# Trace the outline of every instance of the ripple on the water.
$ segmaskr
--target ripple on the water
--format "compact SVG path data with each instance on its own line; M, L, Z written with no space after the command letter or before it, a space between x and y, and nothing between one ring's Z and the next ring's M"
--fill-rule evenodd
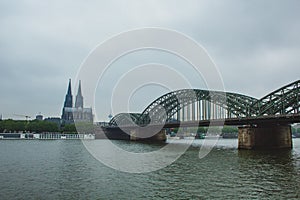
M294 150L258 151L237 150L237 140L224 140L220 139L209 155L202 159L198 158L201 140L196 141L183 156L166 168L154 172L142 174L129 174L116 171L105 166L91 156L84 147L80 141L0 141L0 178L1 182L0 199L160 199L164 198L175 199L299 199L300 183L300 140L294 140ZM127 150L141 152L154 150L161 147L159 145L118 142L118 145Z

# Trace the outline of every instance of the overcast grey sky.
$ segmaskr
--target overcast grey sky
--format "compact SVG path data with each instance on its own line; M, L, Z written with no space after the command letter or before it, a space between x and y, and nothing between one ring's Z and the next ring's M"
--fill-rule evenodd
M144 27L159 27L173 29L192 37L206 49L218 67L222 75L226 90L249 95L259 98L277 88L300 78L299 68L300 64L300 0L194 0L182 1L166 0L89 0L85 1L61 0L44 1L36 0L13 0L7 1L1 0L0 5L0 88L1 98L0 111L4 118L18 118L12 114L23 114L33 116L40 112L45 116L60 116L69 78L74 79L81 64L95 46L114 35L127 30ZM157 98L159 94L155 93L147 95L147 99L139 105L146 104L153 99ZM105 116L109 114L107 110L96 114ZM73 86L73 94L76 92Z

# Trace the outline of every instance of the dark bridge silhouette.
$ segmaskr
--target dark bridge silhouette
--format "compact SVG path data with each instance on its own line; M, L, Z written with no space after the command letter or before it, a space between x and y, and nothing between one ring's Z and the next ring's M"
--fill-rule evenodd
M282 87L274 91L259 99L240 94L228 92L203 90L199 89L186 89L174 91L166 94L158 98L154 101L141 113L121 113L112 118L108 127L104 127L107 135L113 132L118 132L122 128L134 133L134 139L138 139L137 135L141 135L147 126L149 130L161 126L165 128L176 127L192 127L214 125L248 125L239 128L239 147L244 148L269 147L273 148L284 147L292 147L290 124L300 122L300 80L299 80ZM163 131L156 134L161 137L151 137L146 139L159 140L164 140ZM140 133L139 128L142 132Z

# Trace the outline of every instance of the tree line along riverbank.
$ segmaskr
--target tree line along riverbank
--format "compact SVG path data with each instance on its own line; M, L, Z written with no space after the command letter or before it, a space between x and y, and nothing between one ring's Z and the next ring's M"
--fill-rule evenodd
M6 133L35 132L37 133L50 132L73 133L71 134L78 133L74 124L67 124L62 126L59 124L42 120L32 120L28 121L24 120L16 120L9 119L5 120L0 120L0 132L2 133Z

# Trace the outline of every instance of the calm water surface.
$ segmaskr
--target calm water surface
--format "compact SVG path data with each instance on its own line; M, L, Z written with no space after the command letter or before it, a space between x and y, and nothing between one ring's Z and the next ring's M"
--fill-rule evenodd
M176 162L164 169L144 174L132 174L120 172L105 166L91 156L80 141L72 140L55 140L51 141L27 140L0 140L0 199L134 199L158 199L162 198L177 199L300 199L300 139L293 139L294 146L293 150L259 151L237 150L237 139L221 139L208 156L200 160L198 157L199 145L195 144L180 158ZM159 145L144 144L121 141L114 142L121 147L133 151L149 151L157 149ZM102 140L96 140L100 145L108 141Z

